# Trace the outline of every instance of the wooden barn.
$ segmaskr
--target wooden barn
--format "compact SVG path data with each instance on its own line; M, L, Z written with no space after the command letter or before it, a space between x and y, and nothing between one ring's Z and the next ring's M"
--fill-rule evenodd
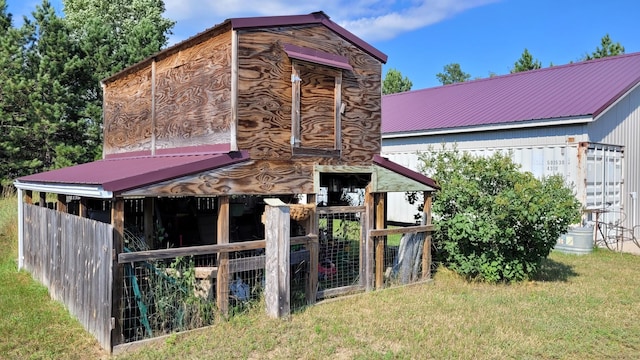
M291 309L309 305L323 298L421 280L430 275L430 194L438 188L431 179L381 157L381 70L387 56L330 20L322 11L306 15L230 19L103 80L104 108L104 137L103 160L23 177L14 181L19 193L19 266L30 272L109 350L162 334L211 325L263 296L269 316L286 316ZM388 192L422 191L426 194L423 220L409 227L387 228L385 200Z

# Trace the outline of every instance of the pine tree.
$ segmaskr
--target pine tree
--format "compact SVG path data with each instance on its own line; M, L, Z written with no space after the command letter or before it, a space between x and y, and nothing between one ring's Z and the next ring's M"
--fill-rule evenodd
M444 85L452 84L454 83L468 81L471 77L471 75L463 71L458 63L452 63L444 66L444 72L435 74L437 79Z
M589 60L601 58L611 56L620 55L625 53L625 49L619 42L613 43L608 33L601 40L601 47L596 47L596 50L591 54L585 55L584 60Z
M541 68L541 64L539 60L534 61L533 56L529 53L528 49L525 48L519 60L515 62L514 66L510 71L510 73L514 73L532 70L539 69Z

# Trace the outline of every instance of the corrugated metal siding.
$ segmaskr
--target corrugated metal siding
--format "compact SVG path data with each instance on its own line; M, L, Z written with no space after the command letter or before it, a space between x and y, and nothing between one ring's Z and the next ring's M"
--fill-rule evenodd
M589 146L582 150L577 140L570 143L550 143L556 137L529 138L525 141L521 139L508 139L509 132L502 131L503 140L489 143L484 140L473 142L467 142L458 149L480 156L490 156L496 152L510 153L514 161L522 166L522 171L528 171L538 178L558 174L562 175L574 188L578 199L588 208L601 208L608 202L611 209L618 209L622 207L622 155L619 147L611 146ZM388 204L390 221L413 222L413 216L416 212L415 207L407 204L403 194L390 194ZM413 169L420 169L417 151L389 151L384 154L391 160ZM512 146L513 141L530 142L535 139L538 144L533 146L528 145ZM409 147L414 148L416 144L409 144ZM421 151L426 151L426 145Z
M625 204L623 210L627 216L625 225L630 226L634 224L640 224L640 215L639 200L634 201L631 193L640 194L640 88L636 88L620 101L607 111L595 122L588 126L588 130L591 141L612 144L625 145L625 157L623 173L624 183L623 204Z

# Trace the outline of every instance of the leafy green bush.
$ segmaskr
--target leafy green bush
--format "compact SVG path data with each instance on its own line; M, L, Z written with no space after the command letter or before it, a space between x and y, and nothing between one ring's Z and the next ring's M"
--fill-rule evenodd
M453 150L443 150L420 154L424 172L431 175L443 188L435 194L433 202L434 224L434 259L441 262L449 268L469 278L491 282L524 280L536 271L542 259L547 257L559 237L567 231L569 225L579 220L581 206L561 176L557 175L538 180L529 172L520 172L520 166L512 161L508 154L496 153L490 157L479 157Z

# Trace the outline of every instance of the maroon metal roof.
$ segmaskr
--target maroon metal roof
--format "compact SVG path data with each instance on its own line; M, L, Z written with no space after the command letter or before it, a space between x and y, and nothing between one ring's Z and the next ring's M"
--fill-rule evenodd
M440 186L436 184L434 180L422 174L407 168L388 159L379 155L374 155L373 163L392 171L411 179L423 184L427 185L435 189L440 189Z
M347 30L335 23L322 11L318 11L305 15L272 16L258 17L234 18L228 19L191 37L173 45L135 64L128 67L113 75L102 80L103 83L108 83L125 74L130 73L151 63L153 59L158 60L179 51L204 41L210 33L214 33L227 26L229 26L234 29L244 29L302 25L311 25L316 24L325 26L337 34L344 39L352 43L367 53L383 63L387 63L387 55L377 49Z
M94 185L101 186L105 191L119 192L191 174L214 169L249 160L248 152L244 151L213 154L183 154L111 158L31 175L19 178L18 181L24 183L39 183L73 185Z
M290 58L294 58L300 60L308 61L333 67L349 70L353 70L352 66L350 65L347 57L328 53L313 49L297 46L290 44L284 44L284 49Z
M623 55L582 62L443 86L383 96L382 103L382 130L384 134L514 123L534 120L557 119L582 116L596 117L609 106L640 82L640 53Z

